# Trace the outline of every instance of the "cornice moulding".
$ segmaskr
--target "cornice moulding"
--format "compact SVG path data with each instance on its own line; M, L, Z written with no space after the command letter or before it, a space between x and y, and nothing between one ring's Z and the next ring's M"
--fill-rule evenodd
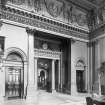
M65 24L57 21L46 18L42 16L40 16L30 13L16 9L4 6L2 8L1 15L1 19L8 20L15 22L21 23L27 25L39 28L45 29L51 31L52 31L63 34L70 36L81 38L87 40L89 39L88 34L89 36L89 31L75 27L68 25L70 24Z
M89 35L90 39L91 40L96 39L102 37L105 31L105 23L98 25L97 28L90 32L90 37Z

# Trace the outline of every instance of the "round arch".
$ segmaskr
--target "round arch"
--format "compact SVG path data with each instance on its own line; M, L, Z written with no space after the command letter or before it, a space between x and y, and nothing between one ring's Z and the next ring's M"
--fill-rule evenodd
M85 70L86 65L85 60L86 59L82 57L78 57L75 62L75 66L76 70L81 69L81 70Z
M12 97L16 96L20 98L24 97L26 94L27 78L27 57L25 53L20 49L15 47L11 47L5 50L3 59L6 60L5 65L4 63L5 67L5 78L6 76L5 81L5 88L6 86L5 91L6 98L7 97L11 97L10 93L13 93L12 96ZM15 91L14 93L12 89L11 91L9 88L10 87L12 86L12 88L14 88L14 89ZM14 84L13 86L12 85L10 84ZM17 88L15 88L16 86L17 86ZM14 81L16 82L11 82ZM15 86L15 87L13 87L14 86Z
M86 92L87 88L87 74L86 65L85 58L83 57L78 57L76 60L75 64L76 74L76 80L77 92L81 92L79 93L83 92Z
M13 47L6 49L4 53L4 59L6 59L9 54L13 53L17 52L16 53L20 55L23 61L27 61L27 57L25 53L19 48Z

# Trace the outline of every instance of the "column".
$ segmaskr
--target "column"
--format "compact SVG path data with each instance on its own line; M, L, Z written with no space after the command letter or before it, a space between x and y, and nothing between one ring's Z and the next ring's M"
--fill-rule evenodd
M28 36L28 53L27 51L28 55L28 84L30 85L34 85L34 35L35 31L31 29L27 28L26 29Z
M52 60L52 93L56 92L55 91L55 60Z
M3 55L2 54L0 55L0 60L2 61L0 62L1 64L0 64L1 67L0 67L0 79L1 81L0 81L0 102L1 104L4 105L4 97L3 96L5 96L5 67L3 66L5 62L3 58ZM1 32L1 29L3 24L2 24L2 21L0 20L0 32ZM4 37L2 38L2 37L0 37L1 39L0 39L0 43L2 40L4 40ZM1 9L1 8L0 8ZM4 43L4 42L3 42ZM2 45L1 45L2 46ZM2 50L2 49L1 49ZM2 52L1 52L2 53Z
M74 55L75 57L74 53L75 49L74 51L76 40L72 39L71 40L71 94L72 96L76 96L77 94L77 89L76 78L76 74L75 61L74 63L75 60Z
M62 57L63 56L61 52L61 68L60 69L61 69L61 72L60 72L60 78L61 80L60 81L61 83L60 83L60 88L61 90L60 91L62 91L63 77L62 75L63 73L62 72L63 72L63 60L62 60L64 58ZM62 52L62 51L61 51Z
M90 79L89 75L90 77L89 72L90 74L90 55L91 57L90 52L89 41L87 44L87 52L88 50L87 55L87 84L86 82L87 86L87 90L90 94L90 84L89 83Z
M38 87L37 84L37 77L38 79L37 74L38 74L37 71L37 64L38 60L37 62L38 58L36 58L34 59L35 71L35 80L34 78L35 82L34 80L35 84L35 89L36 91Z
M59 59L58 62L58 90L60 88L61 76L60 78L61 74L61 70L60 72L61 69L61 67L60 63L61 63Z
M28 35L28 53L27 51L28 59L28 76L27 74L28 78L28 81L27 94L26 100L27 104L31 105L29 104L33 105L37 104L37 98L38 92L36 90L35 83L35 79L34 81L35 77L35 72L34 68L35 70L34 65L36 63L33 63L37 61L34 61L34 35L36 31L33 29L26 28L26 31Z
M98 62L97 69L100 69L101 65L101 52L99 51L102 51L100 47L102 47L100 45L100 41L98 39L96 42L97 50L98 54L97 55L97 62L98 60L97 64ZM99 94L101 97L101 74L98 73L98 78L99 90Z
M88 52L88 92L91 93L92 93L93 89L93 85L94 77L93 79L94 73L93 75L95 63L95 45L94 47L95 43L93 42L89 42L88 44L87 42Z

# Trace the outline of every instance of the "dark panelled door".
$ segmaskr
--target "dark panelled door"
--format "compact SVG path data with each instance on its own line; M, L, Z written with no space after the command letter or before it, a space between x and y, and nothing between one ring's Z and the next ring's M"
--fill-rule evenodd
M84 84L83 75L83 71L81 70L77 70L76 72L76 76L77 88L78 93L79 92L83 92L84 90Z
M22 89L21 75L21 71L22 71L21 67L17 67L13 66L15 67L7 67L6 72L6 95L8 98L17 97L21 97Z

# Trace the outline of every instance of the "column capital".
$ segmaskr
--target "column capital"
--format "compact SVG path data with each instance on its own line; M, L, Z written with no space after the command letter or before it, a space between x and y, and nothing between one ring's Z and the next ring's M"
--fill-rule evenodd
M57 59L52 59L52 61L56 62Z
M93 42L87 42L87 47L92 47L93 46Z
M71 44L73 44L77 41L75 39L71 38Z
M37 31L34 29L32 29L28 27L26 27L26 31L28 34L35 35L33 34Z
M98 39L93 41L87 42L87 47L93 47L91 46L96 45L100 42L99 41Z

